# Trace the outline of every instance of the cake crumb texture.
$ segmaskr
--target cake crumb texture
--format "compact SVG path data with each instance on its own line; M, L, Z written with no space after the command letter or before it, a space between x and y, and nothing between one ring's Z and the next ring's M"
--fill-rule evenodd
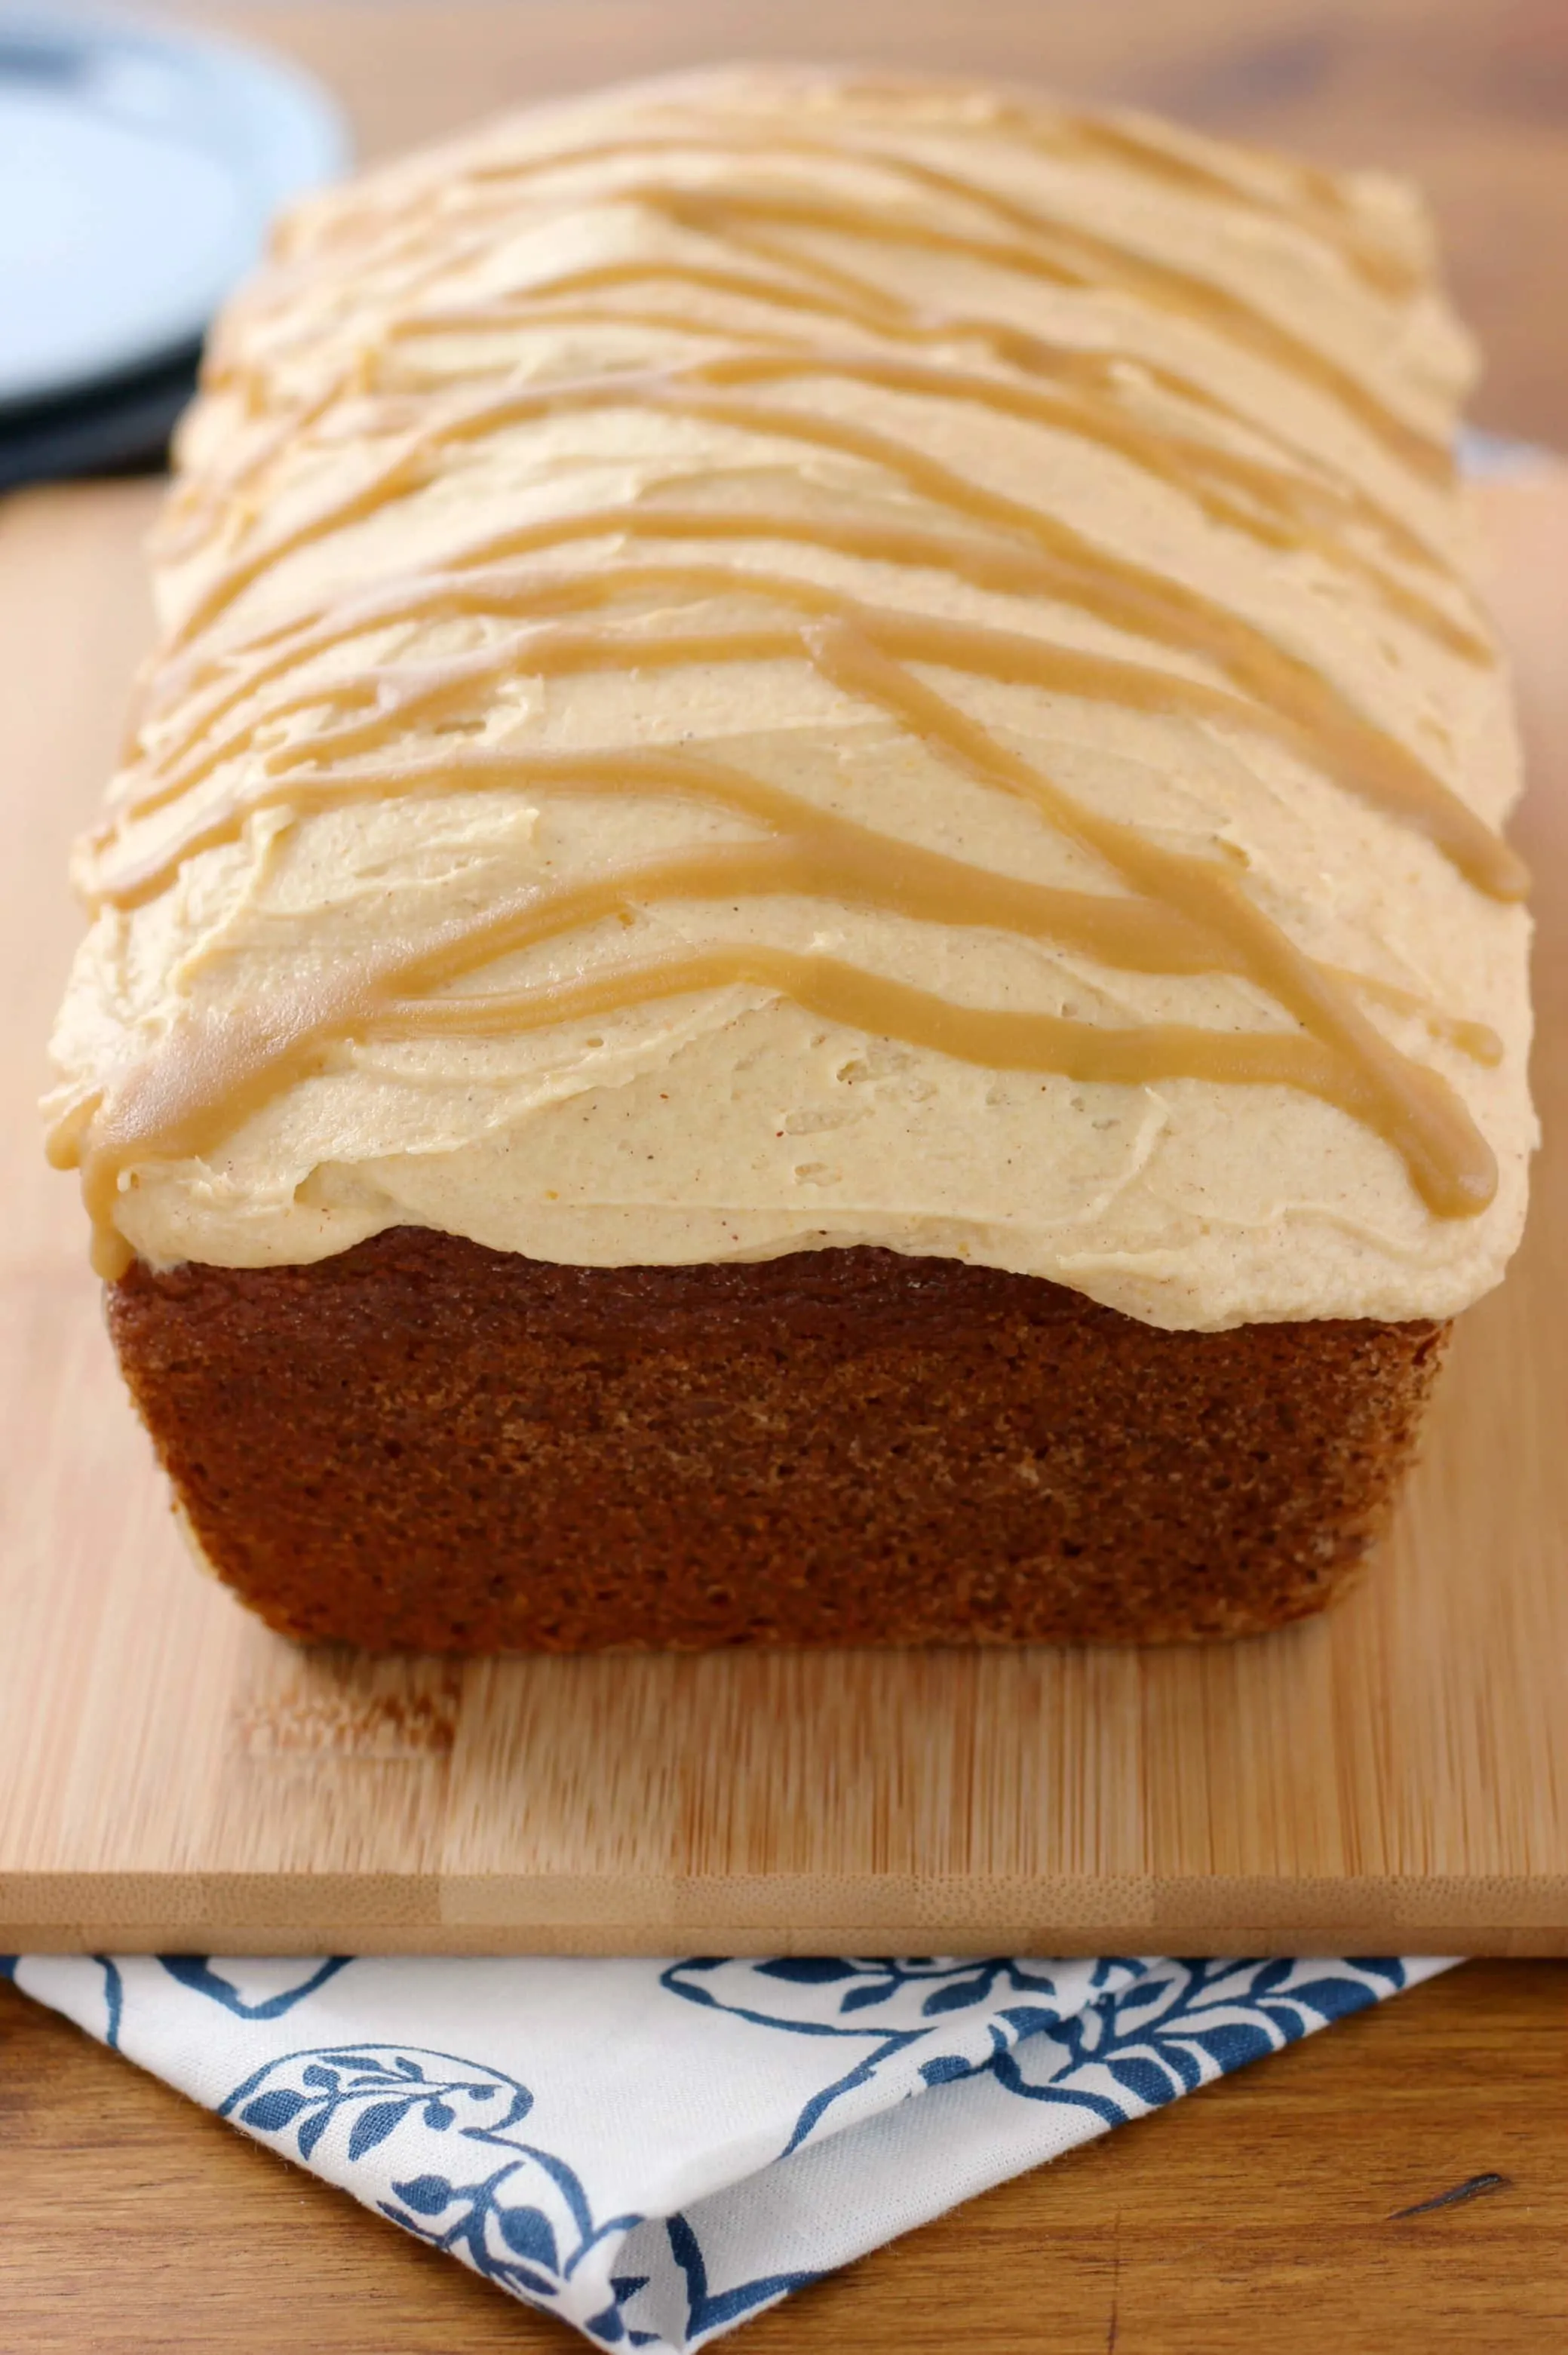
M1317 1320L1208 1333L1162 1331L1041 1279L869 1248L806 1252L754 1263L610 1269L542 1263L425 1231L400 1228L312 1266L133 1268L108 1292L110 1325L126 1377L202 1552L246 1604L283 1634L373 1648L464 1652L1183 1640L1254 1634L1318 1610L1342 1590L1385 1527L1447 1338L1442 1323Z

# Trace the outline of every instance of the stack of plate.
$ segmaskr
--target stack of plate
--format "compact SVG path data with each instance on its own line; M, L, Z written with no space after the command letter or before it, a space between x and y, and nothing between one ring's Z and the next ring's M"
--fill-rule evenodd
M0 10L0 489L28 480L155 462L192 388L200 337L219 302L259 255L270 219L283 202L341 169L348 155L346 130L334 104L300 73L244 49L123 18L60 7Z

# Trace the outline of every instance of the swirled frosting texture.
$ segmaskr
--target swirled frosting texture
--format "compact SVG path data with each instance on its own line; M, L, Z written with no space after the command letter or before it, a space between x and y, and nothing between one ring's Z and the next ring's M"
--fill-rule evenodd
M1446 1316L1496 1282L1519 1235L1532 1130L1520 876L1496 833L1518 790L1507 687L1472 591L1470 529L1446 454L1470 353L1435 286L1424 216L1398 183L1328 176L1157 126L966 88L741 69L526 114L308 203L218 330L155 551L163 638L102 825L80 848L76 876L94 911L55 1036L54 1155L82 1164L101 1261L308 1262L409 1221L542 1258L601 1264L716 1260L864 1241L1034 1273L1172 1328L1319 1316Z

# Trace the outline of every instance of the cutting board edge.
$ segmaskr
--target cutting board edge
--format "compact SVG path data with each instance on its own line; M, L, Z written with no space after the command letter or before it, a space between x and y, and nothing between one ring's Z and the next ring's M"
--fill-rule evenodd
M802 1875L627 1883L508 1875L455 1884L432 1875L105 1874L20 1873L0 1876L0 1948L6 1952L157 1952L542 1954L901 1952L1081 1954L1213 1951L1314 1954L1349 1951L1534 1956L1568 1955L1568 1870L1509 1881L1460 1876L1296 1881L1231 1876L947 1883L891 1875L886 1882Z

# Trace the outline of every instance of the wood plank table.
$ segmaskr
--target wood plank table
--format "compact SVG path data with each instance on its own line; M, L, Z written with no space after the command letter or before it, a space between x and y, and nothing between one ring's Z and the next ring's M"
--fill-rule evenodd
M978 2355L1048 2347L1062 2355L1229 2355L1230 2350L1532 2350L1560 2342L1568 2303L1568 1969L1545 1963L1473 1965L993 2193L750 2327L747 2348L934 2353L960 2339ZM852 11L817 0L599 0L379 8L267 7L255 28L326 73L349 101L367 153L451 127L497 103L707 55L764 52L891 58L1014 73L1170 109L1228 132L1293 143L1330 160L1372 157L1420 172L1436 200L1460 296L1492 356L1482 419L1568 445L1568 316L1552 225L1568 196L1568 8L1550 0L864 0ZM0 2349L134 2355L154 2350L291 2351L304 2339L328 2355L563 2349L569 2339L97 2049L67 2025L0 1988ZM246 10L198 13L251 30Z

